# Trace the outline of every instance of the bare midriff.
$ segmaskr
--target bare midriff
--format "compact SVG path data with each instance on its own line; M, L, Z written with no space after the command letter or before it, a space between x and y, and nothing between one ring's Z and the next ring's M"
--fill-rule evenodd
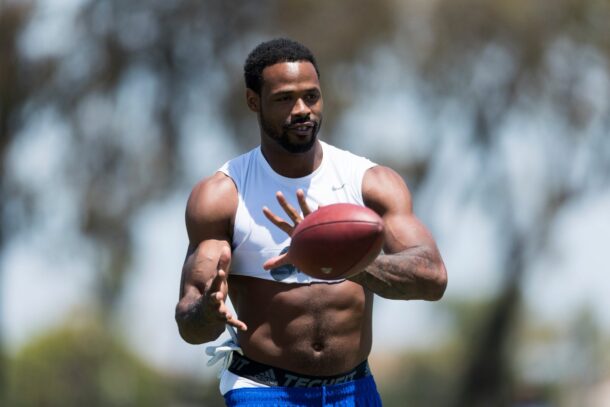
M239 333L239 341L245 355L255 361L305 375L320 376L330 376L349 371L367 358L372 345L372 311L373 295L359 284L348 281L338 283L286 284L244 276L230 276L229 281L230 298L239 319L247 324L248 331Z

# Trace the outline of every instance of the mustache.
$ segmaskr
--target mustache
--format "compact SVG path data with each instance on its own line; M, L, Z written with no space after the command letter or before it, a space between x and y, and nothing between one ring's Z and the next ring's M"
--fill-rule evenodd
M309 117L310 116L306 116L304 117L296 118L292 120L288 123L283 126L286 127L286 128L300 124L313 123L314 127L318 125L318 121Z

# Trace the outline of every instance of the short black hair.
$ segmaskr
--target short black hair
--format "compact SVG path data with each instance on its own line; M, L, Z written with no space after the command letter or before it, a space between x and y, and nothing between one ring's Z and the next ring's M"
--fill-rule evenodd
M320 74L315 58L310 50L299 42L285 38L278 38L261 43L253 49L246 59L244 66L244 74L246 87L260 94L262 86L262 73L265 68L272 65L283 62L287 62L308 61L313 65L319 78Z

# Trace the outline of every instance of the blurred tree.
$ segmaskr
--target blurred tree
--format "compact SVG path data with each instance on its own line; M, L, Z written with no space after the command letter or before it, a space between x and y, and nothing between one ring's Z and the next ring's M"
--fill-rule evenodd
M516 1L452 0L431 2L365 1L205 1L186 0L152 1L81 1L73 13L62 13L62 35L57 39L44 29L49 3L7 1L0 4L0 196L0 248L20 231L36 229L41 218L54 216L48 198L60 192L74 200L73 211L82 240L74 251L91 249L91 264L95 265L97 279L93 300L109 327L130 268L133 249L132 219L149 203L184 185L189 166L184 153L194 130L185 123L209 113L196 130L203 138L211 126L207 119L214 115L244 149L256 144L258 133L254 119L244 108L240 68L246 53L258 40L277 35L293 36L313 48L321 63L326 106L325 137L332 140L341 116L354 102L366 101L384 78L368 76L380 45L398 57L401 76L414 75L414 82L396 81L394 89L405 94L418 91L418 102L428 115L429 153L402 162L399 169L417 195L438 187L434 169L443 168L441 151L451 145L444 118L451 116L467 135L468 153L475 157L475 170L461 194L463 206L480 201L494 220L499 239L505 283L494 308L484 315L478 341L474 341L457 405L506 405L511 383L507 352L520 301L520 283L533 257L544 249L555 215L581 194L607 187L610 174L608 62L610 53L609 0ZM539 182L523 190L523 170L508 153L507 144L519 142L510 127L534 117L551 124L553 136L535 141L546 154L537 157ZM38 172L28 177L19 176L18 146L52 125L59 129L64 148L52 153L60 156L52 174ZM535 202L524 202L531 191L541 198ZM379 123L377 131L382 134L385 123ZM62 241L48 243L62 249Z
M421 90L433 118L448 107L458 106L457 125L464 123L468 141L478 160L464 196L464 202L480 201L493 218L499 238L504 279L497 303L483 318L478 341L473 341L461 391L452 404L458 406L506 406L511 404L512 384L509 354L511 334L514 330L520 305L520 288L524 273L549 242L549 235L557 215L573 201L610 187L610 76L610 28L606 22L610 17L610 1L545 1L533 3L525 1L460 0L436 2L427 6L428 35L413 35L407 39L410 50L416 49L418 76L423 79ZM530 157L512 157L508 146L526 137L530 147L538 147L533 163ZM524 132L533 127L537 131L529 137L514 132L519 126ZM545 127L522 124L527 121L544 121ZM437 149L431 149L432 156L423 158L433 162Z
M29 5L23 4L10 7L0 2L0 130L0 256L4 248L5 240L9 234L8 227L4 221L5 205L9 190L5 176L4 160L7 149L11 141L11 129L14 121L12 113L13 107L24 103L26 93L22 87L22 83L13 81L19 74L20 59L16 39L21 28L27 19L31 9ZM4 313L2 300L0 303L0 405L4 405L5 385L5 359L3 329L2 318ZM0 266L0 293L3 292L3 271Z
M169 405L171 387L169 381L140 361L113 337L113 333L95 322L95 318L88 314L87 319L76 323L72 320L68 326L58 328L24 346L11 362L9 372L8 405L16 407L39 406L89 406L93 407L130 406L165 406Z
M91 262L97 272L93 301L104 319L112 319L130 266L133 244L130 221L149 203L181 185L183 175L190 163L183 162L183 150L188 148L186 121L207 106L192 106L198 99L208 106L223 106L219 111L226 127L235 129L231 136L240 144L251 145L259 133L252 117L246 116L242 101L241 65L255 38L273 35L304 33L305 27L316 27L311 39L327 45L320 50L320 59L327 67L355 56L362 44L371 44L388 31L389 11L380 3L371 14L371 2L301 3L270 2L266 3L180 0L152 1L77 1L75 9L64 10L54 17L52 6L43 2L3 2L1 7L0 122L1 207L0 250L3 236L9 238L25 231L35 232L54 209L51 197L61 195L71 197L79 235L79 247L67 250L77 252L90 249ZM50 128L59 129L60 146L43 154L58 155L53 173L42 172L19 156L21 150ZM330 31L330 16L349 5L351 18L332 28L342 27L340 37L323 36ZM48 32L45 18L59 18L60 34ZM48 242L48 251L65 250L63 241ZM193 88L201 94L193 97ZM5 369L0 364L0 377Z
M288 6L283 2L257 5L244 1L236 2L209 1L204 8L200 2L184 0L159 2L123 1L84 2L61 41L68 42L58 51L52 52L36 42L44 33L36 32L37 14L26 26L26 18L14 19L12 35L6 43L12 64L4 75L3 132L4 145L9 146L27 133L28 127L42 116L51 116L51 121L66 125L63 136L69 145L60 168L61 180L75 195L82 233L93 243L100 273L97 296L102 309L111 310L120 294L132 250L129 220L148 202L164 194L179 183L186 164L180 161L184 133L183 122L198 108L190 106L192 96L190 89L202 82L205 103L214 105L224 100L224 124L240 128L233 135L239 143L257 138L258 132L250 115L246 118L241 96L235 101L235 92L227 89L243 89L240 67L245 55L243 40L251 37L282 33L282 23L288 28L305 17L314 23L338 6L305 4ZM361 1L357 20L345 20L342 37L322 48L320 59L331 66L356 53L356 43L341 44L347 38L371 42L387 30L388 10L380 6L379 11L371 14ZM32 198L37 194L31 185L23 185L8 171L3 173L5 188L12 188L9 201L12 212L5 214L3 230L8 224L24 226L35 217L18 212L20 207L40 212L44 203ZM277 32L265 33L263 22L279 21ZM22 4L8 3L11 14L24 15ZM25 26L28 33L19 51L17 38ZM363 30L359 21L366 20L373 23ZM217 75L222 79L220 89L214 89ZM239 61L235 61L235 50L240 50ZM321 31L316 31L315 38L320 39ZM339 48L345 51L341 53L330 51Z
M459 360L457 343L449 341L436 348L426 351L406 351L396 362L400 367L386 379L378 378L379 389L385 407L415 406L449 406L453 397L457 383L458 372L455 361ZM463 343L458 344L463 347Z

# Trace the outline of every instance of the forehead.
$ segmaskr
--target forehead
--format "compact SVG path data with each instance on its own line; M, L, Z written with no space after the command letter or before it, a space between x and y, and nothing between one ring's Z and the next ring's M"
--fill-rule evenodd
M262 73L263 83L263 92L274 92L287 91L311 88L319 88L319 81L314 65L307 61L301 61L297 62L283 62L272 65L265 68Z

